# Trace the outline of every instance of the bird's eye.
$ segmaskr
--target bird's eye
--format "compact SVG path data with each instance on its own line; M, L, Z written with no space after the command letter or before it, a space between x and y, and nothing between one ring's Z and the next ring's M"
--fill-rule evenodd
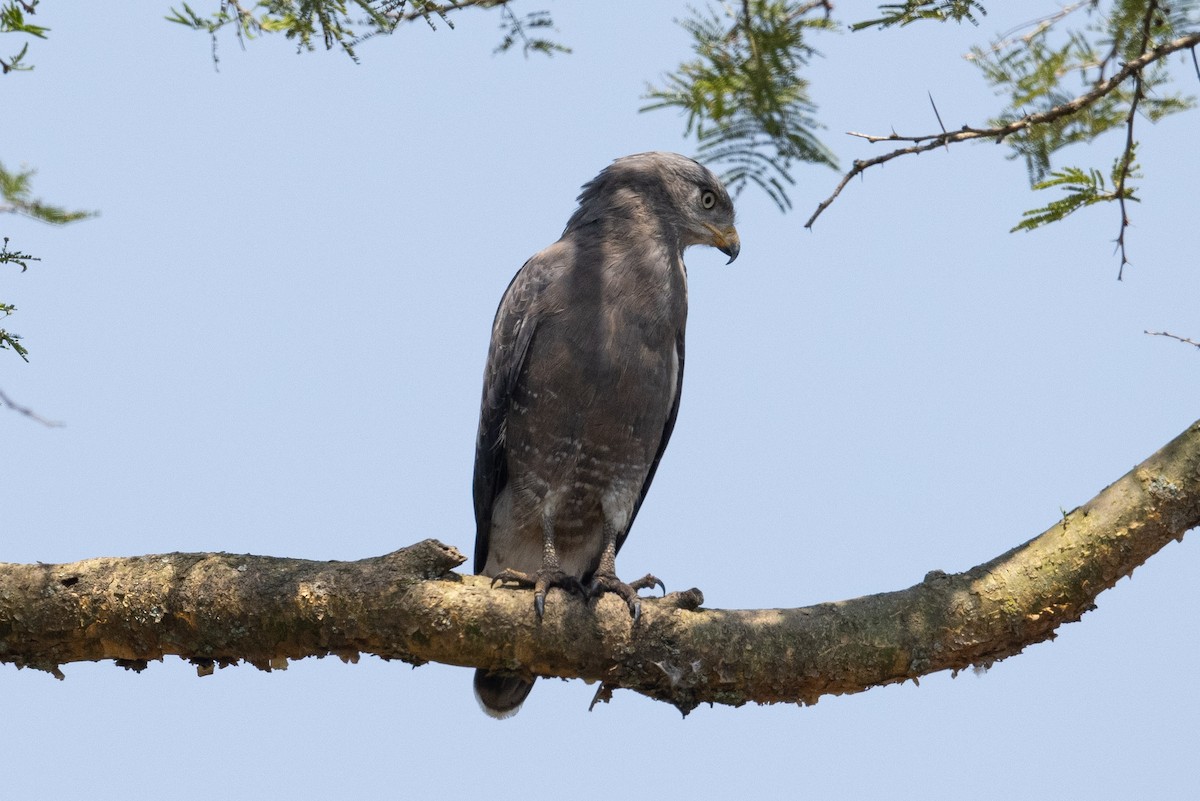
M717 200L715 193L710 190L705 190L701 196L701 204L703 209L708 210L715 207Z

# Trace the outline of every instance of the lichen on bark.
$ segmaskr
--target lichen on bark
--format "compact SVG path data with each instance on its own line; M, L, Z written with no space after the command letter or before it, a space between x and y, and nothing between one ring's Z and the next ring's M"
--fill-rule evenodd
M823 695L855 692L940 671L988 665L1053 636L1056 628L1094 608L1095 597L1167 544L1200 523L1200 423L1196 423L1133 470L1028 542L961 574L931 571L922 582L906 589L794 609L732 610L705 609L698 589L644 601L641 620L634 625L623 602L607 596L589 604L556 590L543 620L536 619L528 592L494 587L484 578L453 572L466 560L457 549L429 539L386 555L350 562L328 562L220 553L182 553L85 560L69 564L0 564L0 662L50 671L61 678L63 663L108 660L137 671L169 654L190 660L201 674L243 661L265 670L283 668L291 660L332 654L353 662L363 653L419 664L429 661L601 682L596 698L606 701L614 688L630 689L689 711L700 703L814 703Z

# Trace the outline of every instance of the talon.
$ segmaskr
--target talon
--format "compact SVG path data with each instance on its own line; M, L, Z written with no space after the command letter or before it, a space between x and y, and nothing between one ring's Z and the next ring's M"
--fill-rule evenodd
M534 593L534 609L540 621L544 616L546 594L553 587L559 587L568 592L587 595L582 584L577 577L569 575L556 568L543 567L532 575L516 570L507 568L498 572L491 580L491 586L501 585L532 589Z
M511 583L518 587L532 587L535 582L531 577L521 572L509 569L505 569L496 574L492 579L490 586L494 588L497 583L504 585Z
M594 598L598 597L606 592L611 592L621 597L626 603L635 625L640 618L641 606L638 589L652 587L656 584L662 584L656 578L648 575L631 583L625 583L612 573L603 573L599 572L593 576L592 584L589 590L589 597Z
M666 588L662 581L652 574L648 574L628 584L634 590L652 589L656 587L660 588L665 596Z

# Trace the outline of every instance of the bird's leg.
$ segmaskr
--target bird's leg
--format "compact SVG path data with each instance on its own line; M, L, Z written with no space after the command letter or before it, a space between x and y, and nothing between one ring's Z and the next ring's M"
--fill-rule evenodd
M604 527L605 544L599 565L593 577L589 593L595 598L607 591L620 595L625 601L635 624L639 621L641 608L638 590L659 586L665 594L665 585L656 577L649 574L631 583L622 582L616 575L615 568L616 543L618 536L618 530L613 524L606 520Z
M512 569L506 568L495 575L492 580L493 587L496 583L510 583L518 586L534 588L534 607L539 620L544 617L545 597L549 589L556 586L585 597L587 593L578 577L566 573L562 570L553 541L554 524L552 515L548 513L543 515L543 558L541 567L532 575Z

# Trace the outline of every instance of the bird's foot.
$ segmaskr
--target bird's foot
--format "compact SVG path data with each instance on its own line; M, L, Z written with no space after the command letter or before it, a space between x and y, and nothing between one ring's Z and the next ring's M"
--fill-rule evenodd
M598 597L605 592L611 592L620 596L626 602L635 625L640 618L641 608L638 590L652 588L656 586L662 589L665 595L665 585L655 576L648 574L630 583L622 582L615 574L598 572L594 576L591 583L589 595L593 597Z
M552 587L558 587L587 598L588 593L578 578L568 574L557 568L542 568L532 575L512 569L504 569L494 576L491 583L493 587L499 582L503 587L508 585L534 589L534 607L539 621L544 615L546 592Z

